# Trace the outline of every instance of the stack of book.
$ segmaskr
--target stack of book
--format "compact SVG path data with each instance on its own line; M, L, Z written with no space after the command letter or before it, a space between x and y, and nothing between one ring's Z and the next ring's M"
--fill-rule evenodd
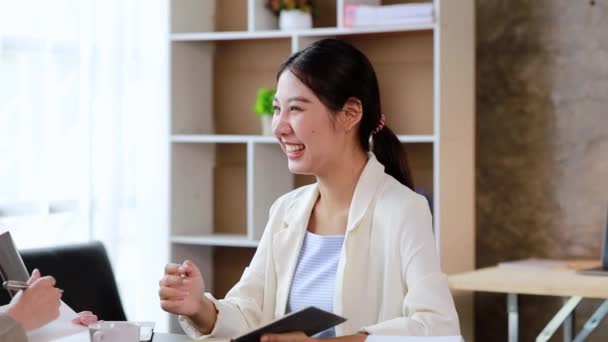
M374 6L346 3L344 14L344 27L353 28L381 26L394 25L421 24L433 23L433 3L414 3L379 6Z

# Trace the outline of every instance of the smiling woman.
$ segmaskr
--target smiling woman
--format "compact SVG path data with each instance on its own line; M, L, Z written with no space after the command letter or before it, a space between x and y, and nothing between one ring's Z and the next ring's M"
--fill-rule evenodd
M377 158L386 167L386 172L403 184L413 190L413 183L405 151L398 138L385 124L380 102L380 96L377 78L369 60L356 48L339 40L327 39L291 56L281 67L278 74L278 89L275 101L275 134L283 147L291 143L283 139L288 135L298 136L303 135L310 140L311 154L319 150L318 165L312 166L314 170L298 170L296 164L291 162L305 154L290 155L290 172L301 174L316 174L323 173L323 168L334 168L339 165L350 166L345 160L363 160L368 159L361 154L372 149ZM298 145L298 151L303 151L307 144ZM302 112L306 113L304 121L299 116ZM278 105L283 103L283 109Z
M335 39L324 39L289 57L279 70L277 92L274 99L273 130L287 159L290 172L315 176L318 182L294 190L280 197L271 208L268 222L256 253L241 279L221 301L209 294L204 295L205 283L201 270L191 261L167 265L160 283L159 297L162 309L178 315L181 326L193 339L201 336L234 337L304 307L313 305L346 317L348 321L317 336L321 338L341 336L340 341L363 341L368 334L391 335L460 335L459 322L445 276L440 268L432 232L432 220L427 200L414 192L406 157L397 138L386 125L381 109L379 87L373 67L364 54L349 44ZM297 332L292 334L265 336L262 341L305 341L313 339Z

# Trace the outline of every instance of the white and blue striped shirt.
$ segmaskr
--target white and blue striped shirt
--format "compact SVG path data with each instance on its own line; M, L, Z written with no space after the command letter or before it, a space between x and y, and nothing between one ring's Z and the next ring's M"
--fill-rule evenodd
M294 276L292 282L287 307L287 312L297 311L309 306L315 306L321 309L329 312L333 312L333 303L336 273L341 250L344 240L344 236L322 236L307 231L303 242ZM335 337L335 329L332 328L315 335L316 338L328 338Z

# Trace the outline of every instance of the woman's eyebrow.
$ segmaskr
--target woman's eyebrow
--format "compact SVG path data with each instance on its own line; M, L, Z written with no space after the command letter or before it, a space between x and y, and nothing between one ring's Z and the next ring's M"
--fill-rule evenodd
M308 99L304 97L299 96L295 96L295 97L288 98L287 102L297 101L301 102L310 103L312 102Z
M287 99L287 102L297 101L301 102L310 103L312 102L308 99L304 97L300 96L295 96ZM278 98L274 97L273 101L279 102Z

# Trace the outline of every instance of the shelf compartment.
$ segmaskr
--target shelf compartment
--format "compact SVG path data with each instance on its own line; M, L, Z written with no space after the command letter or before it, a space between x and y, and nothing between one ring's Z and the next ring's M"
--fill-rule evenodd
M171 203L172 213L171 217L172 233L176 235L242 234L247 235L246 202L246 144L187 144L177 143L172 145Z
M288 169L287 158L278 144L252 144L252 153L253 167L251 187L251 196L250 200L252 213L252 227L249 238L256 240L260 239L267 223L268 219L269 210L272 205L279 197L293 189L294 176Z
M203 42L199 41L186 41L172 42L172 81L171 89L172 95L171 109L172 113L172 134L214 134L259 135L261 131L261 124L253 109L259 87L274 87L276 83L276 73L280 65L291 53L291 39L284 39L269 39Z
M337 21L337 12L338 0L324 0L322 1L317 1L314 3L316 7L313 18L313 28L335 28L338 26Z
M324 38L337 38L350 43L365 53L374 67L379 82L382 107L383 111L387 118L387 125L397 134L401 136L433 136L434 119L433 72L434 68L433 57L433 30L377 32L381 28L375 28L368 31L362 30L343 30L339 34L328 32L322 35L299 36L297 48L300 50Z
M268 88L276 86L276 74L280 65L287 59L291 52L291 43L289 39L265 39L261 40L246 40L226 42L216 42L214 85L214 117L215 134L261 134L261 121L255 114L253 110L259 87L264 87Z
M434 192L434 185L433 178L434 174L433 155L433 143L404 143L403 146L405 148L408 158L411 173L413 178L416 191L422 194L432 196ZM433 204L429 202L429 205L432 210Z
M433 31L428 31L376 34L366 34L354 36L345 36L340 38L352 44L366 54L375 69L379 83L383 111L387 118L387 125L398 135L432 135L434 122L433 69Z
M233 31L247 31L247 0L171 0L171 33L190 32L210 32Z
M213 268L215 272L213 280L213 293L216 298L224 298L226 294L241 278L245 269L250 263L255 253L256 249L250 248L224 247L213 247Z

